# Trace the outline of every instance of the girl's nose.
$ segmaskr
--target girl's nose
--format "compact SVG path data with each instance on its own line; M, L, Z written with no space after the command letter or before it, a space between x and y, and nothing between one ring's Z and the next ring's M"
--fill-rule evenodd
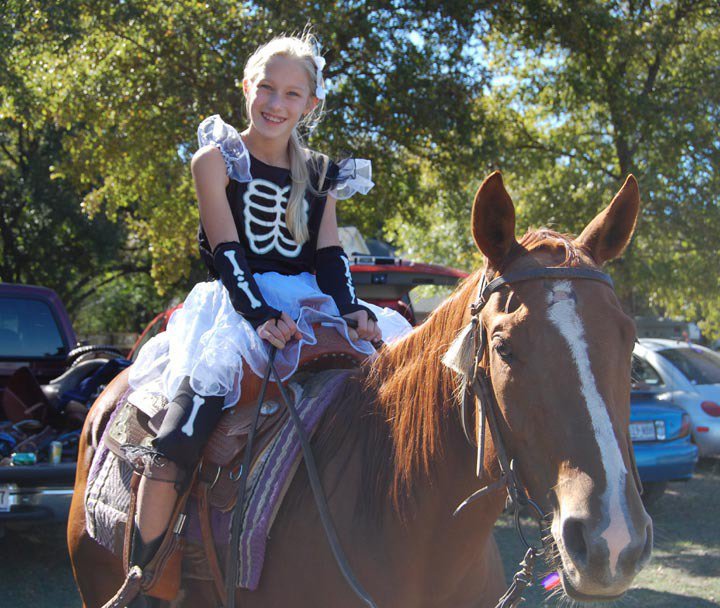
M280 96L275 92L274 92L269 96L268 100L268 104L270 109L278 108L280 104Z

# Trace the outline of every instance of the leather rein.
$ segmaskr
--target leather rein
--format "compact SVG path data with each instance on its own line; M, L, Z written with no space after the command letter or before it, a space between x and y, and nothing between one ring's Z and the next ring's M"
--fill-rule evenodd
M485 329L482 323L481 314L490 297L503 287L532 280L572 280L581 279L601 282L613 289L613 282L609 275L594 269L566 267L544 267L518 271L499 276L489 282L484 274L479 286L477 300L470 306L474 360L472 377L466 377L460 412L460 421L465 436L470 445L477 450L476 472L479 479L482 474L484 463L486 431L490 432L500 470L500 477L472 494L457 507L454 516L474 501L504 486L507 492L506 508L513 514L516 529L527 550L512 583L506 592L499 600L495 608L515 608L523 599L521 595L525 588L532 585L535 559L545 553L543 545L534 545L528 541L523 531L520 519L521 513L528 512L542 525L545 515L541 507L529 497L519 479L514 459L508 452L498 426L498 418L501 414L488 372L480 365L487 346ZM470 410L473 400L475 405L476 434L470 431Z
M269 380L273 376L281 394L281 401L287 410L295 431L298 435L311 489L322 525L335 560L347 583L359 599L370 608L377 608L371 597L356 577L343 550L332 519L308 437L296 408L274 364L277 348L273 346L269 350L268 364L259 395L241 469L236 504L232 517L230 542L226 556L225 581L225 608L235 608L235 592L238 576L239 541L242 530L242 517L248 478L251 465L254 439ZM351 319L344 319L348 326L356 328L358 324ZM373 344L379 349L382 345L382 341Z

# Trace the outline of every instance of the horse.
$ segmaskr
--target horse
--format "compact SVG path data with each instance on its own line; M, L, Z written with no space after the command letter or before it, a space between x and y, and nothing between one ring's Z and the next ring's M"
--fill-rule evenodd
M625 249L634 231L639 208L637 180L630 175L609 205L575 238L545 229L530 231L518 241L515 236L515 208L498 171L487 178L478 189L472 209L471 229L476 246L486 259L426 321L400 340L384 346L373 360L351 373L313 438L313 448L331 513L354 573L380 608L481 608L494 606L507 585L493 529L507 498L500 482L454 517L455 507L480 485L499 480L502 474L493 434L479 435L479 421L471 408L469 427L485 440L477 480L475 447L466 440L458 411L468 377L483 371L497 406L497 429L525 493L545 514L546 542L567 597L584 601L612 601L623 595L649 558L652 546L652 523L641 502L629 435L630 367L635 328L608 282L571 278L535 278L497 288L476 316L471 308L479 290L488 280L534 269L558 268L594 272ZM236 589L236 603L244 607L352 607L364 605L347 586L325 540L305 472L301 466L272 527L260 587L255 591ZM75 489L69 520L68 543L75 578L86 608L102 606L125 579L120 560L89 538L85 530L84 496L88 470L108 417L128 385L124 374L110 384L91 409L82 434ZM219 604L210 581L185 580L175 606L211 606ZM472 326L480 330L481 352L473 349Z

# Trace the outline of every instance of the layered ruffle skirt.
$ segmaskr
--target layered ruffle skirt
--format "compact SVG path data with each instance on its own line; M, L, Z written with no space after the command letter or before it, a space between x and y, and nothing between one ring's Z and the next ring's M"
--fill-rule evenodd
M143 346L130 370L129 382L133 389L161 395L171 401L182 380L189 376L191 387L197 394L207 396L224 396L226 406L233 406L239 400L244 360L258 377L265 374L270 346L258 336L255 329L233 308L227 291L219 281L197 283L180 308L173 313L165 331L152 338ZM319 323L335 327L359 353L373 355L374 347L365 340L351 341L348 335L347 327L331 297L321 292L313 275L309 273L288 276L270 272L253 275L268 305L285 312L295 320L302 339L290 341L276 356L275 365L282 378L286 379L295 374L303 345L317 343L312 325ZM406 319L394 310L359 301L376 314L384 342L392 342L410 331L411 327Z

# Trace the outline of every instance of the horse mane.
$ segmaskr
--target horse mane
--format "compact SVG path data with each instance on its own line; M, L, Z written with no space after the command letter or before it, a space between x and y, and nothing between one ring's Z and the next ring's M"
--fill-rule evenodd
M477 287L484 272L484 267L467 277L449 298L434 311L425 322L401 339L384 347L373 361L366 364L350 377L337 401L337 406L328 413L316 444L321 461L327 463L341 446L360 451L362 466L361 497L360 510L378 521L389 497L396 511L402 516L413 501L417 477L432 475L434 461L442 455L448 419L457 404L457 376L440 361L458 333L466 325L469 306L477 295ZM588 254L570 237L548 229L541 229L528 232L509 254L504 267L531 252L550 252L556 266L574 266L591 264Z

